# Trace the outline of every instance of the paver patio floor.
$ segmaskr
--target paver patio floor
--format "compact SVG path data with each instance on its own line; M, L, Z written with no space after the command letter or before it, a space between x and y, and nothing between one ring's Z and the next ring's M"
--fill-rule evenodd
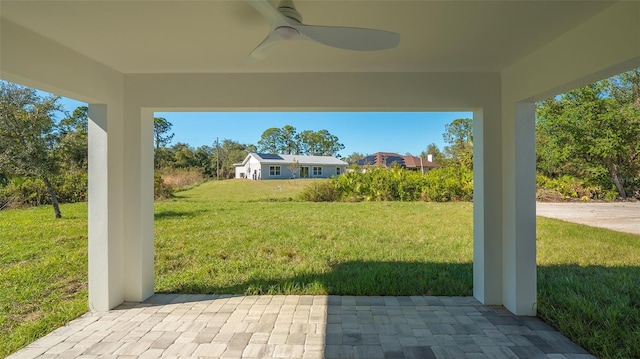
M182 358L427 358L479 359L484 358L536 358L571 359L594 358L588 353L537 318L514 316L502 307L486 307L471 297L421 297L300 296L162 295L158 293L143 303L125 304L107 313L88 313L31 344L9 358L157 358L161 357Z

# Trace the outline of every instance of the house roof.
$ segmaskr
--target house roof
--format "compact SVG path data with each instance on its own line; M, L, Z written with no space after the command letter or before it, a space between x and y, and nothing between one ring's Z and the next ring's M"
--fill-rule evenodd
M378 152L355 161L355 165L364 166L370 165L377 166L391 166L395 163L397 163L401 166L408 168L413 168L428 167L428 168L439 167L436 163L425 160L421 160L420 157L409 155L401 155L396 153L386 152Z
M235 166L242 166L246 164L252 156L254 158L263 164L277 164L286 165L291 164L297 161L301 166L308 165L342 166L347 166L347 163L337 158L330 156L315 156L299 155L277 154L253 153L249 153L243 162L235 164Z

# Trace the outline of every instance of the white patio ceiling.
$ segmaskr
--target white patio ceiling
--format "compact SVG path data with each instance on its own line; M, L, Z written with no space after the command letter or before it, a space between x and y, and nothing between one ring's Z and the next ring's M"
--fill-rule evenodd
M432 1L428 0L394 1L295 1L306 24L364 27L382 29L401 33L401 41L397 48L376 52L359 52L336 49L305 41L285 42L266 59L255 64L247 65L242 61L270 30L267 23L246 1L120 1L112 0L54 1L2 0L0 11L3 18L48 38L121 73L186 73L306 72L498 72L614 3L599 1Z

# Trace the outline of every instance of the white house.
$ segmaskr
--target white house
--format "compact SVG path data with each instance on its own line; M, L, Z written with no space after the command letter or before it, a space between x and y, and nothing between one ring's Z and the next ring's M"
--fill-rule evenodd
M346 162L331 156L314 156L258 153L249 153L242 163L235 163L235 178L246 178L254 180L267 179L310 178L327 178L342 174L348 165Z

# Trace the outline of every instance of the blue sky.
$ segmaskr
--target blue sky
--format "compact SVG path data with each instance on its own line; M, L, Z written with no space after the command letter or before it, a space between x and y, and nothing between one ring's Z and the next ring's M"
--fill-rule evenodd
M431 143L435 143L441 150L444 146L442 135L445 129L445 125L458 118L471 118L472 114L468 112L240 112L215 112L211 113L191 112L157 112L156 116L165 118L173 124L172 132L176 135L171 143L184 142L195 148L204 145L213 146L217 137L220 141L229 139L245 144L257 144L263 131L271 127L294 126L298 132L309 130L317 131L324 128L337 137L346 146L341 155L346 156L354 152L368 154L380 151L419 155ZM61 102L67 111L72 112L76 107L86 104L62 97Z

